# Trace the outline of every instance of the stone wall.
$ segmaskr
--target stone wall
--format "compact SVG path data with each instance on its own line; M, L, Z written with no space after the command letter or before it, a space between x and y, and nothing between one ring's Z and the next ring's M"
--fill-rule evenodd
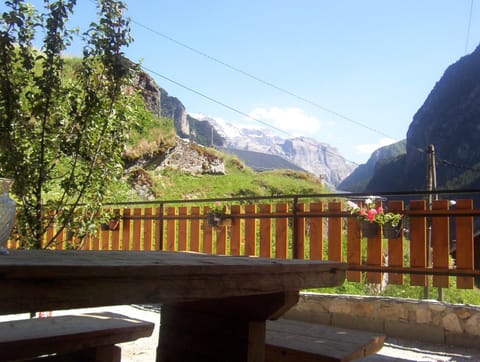
M383 297L373 297L308 293L302 293L298 304L285 315L286 318L295 319L353 329L380 332L390 337L396 337L432 343L458 345L478 348L480 344L480 307L476 306L449 304L449 303L427 300L402 299Z

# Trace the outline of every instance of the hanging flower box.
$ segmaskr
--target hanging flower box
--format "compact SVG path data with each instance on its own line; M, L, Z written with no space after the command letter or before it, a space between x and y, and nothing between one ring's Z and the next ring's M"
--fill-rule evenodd
M348 201L346 208L362 222L362 235L365 237L373 237L378 235L380 230L380 225L382 228L384 237L389 238L398 238L401 234L403 223L403 215L401 214L385 211L382 206L376 206L375 197L370 197L360 206L353 202Z
M366 221L362 221L361 226L362 236L365 237L374 237L378 235L380 230L379 224L375 222Z
M228 217L227 210L226 206L223 206L217 201L214 207L208 211L207 218L208 225L215 227L226 226L230 226L232 221L231 218Z
M382 225L382 229L383 235L386 238L391 239L395 239L400 237L402 233L403 223L402 221L398 222L395 226L392 221L389 221Z

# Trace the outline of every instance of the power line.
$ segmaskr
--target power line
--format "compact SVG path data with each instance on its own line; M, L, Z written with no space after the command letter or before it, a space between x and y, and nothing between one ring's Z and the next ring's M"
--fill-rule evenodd
M295 136L288 132L284 130L274 126L264 121L254 117L236 108L209 96L203 93L183 84L147 67L141 66L142 69L161 78L178 86L187 90L204 98L221 106L261 124L265 125L265 126L278 131L288 136L288 137L295 138ZM337 157L339 156L349 163L358 164L355 162L347 159L339 154L326 150L322 150L327 153L328 153ZM311 142L307 142L315 146L319 145Z
M396 140L397 139L389 135L384 132L353 119L338 112L323 106L314 101L272 83L232 65L221 60L197 49L173 38L150 27L140 23L132 19L131 22L161 37L190 51L208 59L231 70L265 85L276 90L302 101L326 112L334 115L342 119L359 126L386 137Z
M438 157L438 153L437 152L435 156L436 164L441 164L448 167L459 169L465 171L469 171L476 172L480 171L480 166L479 164L472 166L461 165L455 162L450 161L443 158ZM428 153L428 149L421 148L420 146L410 145L406 144L410 150L416 151L420 153Z
M291 135L286 131L276 127L266 122L256 118L244 112L226 104L218 100L217 100L181 83L163 75L155 71L144 66L142 66L142 70L143 69L157 76L174 84L183 88L204 98L219 105L248 118L255 121L260 123L268 127L276 130L291 137Z

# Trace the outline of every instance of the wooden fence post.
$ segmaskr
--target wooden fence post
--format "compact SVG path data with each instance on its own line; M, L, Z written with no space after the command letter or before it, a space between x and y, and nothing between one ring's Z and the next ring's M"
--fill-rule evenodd
M323 260L323 226L324 218L321 216L309 217L310 227L310 260ZM323 206L322 202L310 203L310 212L315 213L323 213Z
M426 232L426 216L411 216L410 218L410 266L414 267L427 268ZM426 200L410 201L410 211L426 211ZM426 286L426 275L411 275L411 285L422 286Z
M403 226L399 238L391 239L388 240L388 265L396 267L404 267L404 249ZM404 201L388 201L388 212L398 212L404 209ZM402 285L404 279L402 274L394 273L390 273L388 276L388 282L391 284L397 284Z
M473 216L463 216L461 217L457 217L456 222L456 267L460 270L474 271L474 252L473 229ZM457 288L472 289L474 286L474 277L457 277ZM468 212L473 210L473 200L457 200L456 205L456 209Z
M288 217L284 217L282 218L276 218L275 225L275 257L278 258L288 259ZM288 203L282 203L280 204L276 204L275 211L277 213L284 214L288 213Z

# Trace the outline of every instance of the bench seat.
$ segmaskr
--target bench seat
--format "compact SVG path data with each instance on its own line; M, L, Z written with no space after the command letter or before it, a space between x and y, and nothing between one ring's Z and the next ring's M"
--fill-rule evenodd
M382 348L385 339L384 335L368 332L340 328L324 325L284 319L273 321L267 321L266 330L266 362L278 362L291 361L295 362L318 361L336 361L340 362L349 361L367 356L376 353Z
M114 344L126 342L149 336L153 333L154 323L143 321L119 314L106 312L107 313L98 313L40 318L10 321L0 323L0 361L28 360L45 355L55 355L50 358L42 358L41 361L110 361L115 362L120 361L120 348Z

